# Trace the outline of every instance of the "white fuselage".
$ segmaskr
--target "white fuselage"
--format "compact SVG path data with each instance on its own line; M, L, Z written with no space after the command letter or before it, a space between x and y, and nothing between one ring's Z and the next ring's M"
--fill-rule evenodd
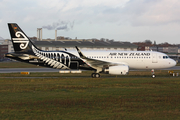
M136 69L160 69L172 67L176 65L176 63L173 59L169 58L166 54L158 52L152 51L82 51L83 54L87 57L93 59L110 62L115 63L124 64L128 65L131 70L131 68ZM77 52L78 51L67 51L77 56L79 56Z

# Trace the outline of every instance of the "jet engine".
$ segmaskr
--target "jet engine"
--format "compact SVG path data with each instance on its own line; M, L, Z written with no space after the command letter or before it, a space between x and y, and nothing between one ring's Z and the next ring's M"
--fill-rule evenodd
M120 65L116 66L111 66L105 69L104 72L108 74L117 75L127 75L129 71L129 67L126 65Z

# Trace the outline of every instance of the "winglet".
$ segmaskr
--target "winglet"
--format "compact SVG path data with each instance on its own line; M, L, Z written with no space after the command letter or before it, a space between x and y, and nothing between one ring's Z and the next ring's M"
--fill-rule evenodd
M80 50L77 46L75 46L79 55L82 59L85 59L86 57Z

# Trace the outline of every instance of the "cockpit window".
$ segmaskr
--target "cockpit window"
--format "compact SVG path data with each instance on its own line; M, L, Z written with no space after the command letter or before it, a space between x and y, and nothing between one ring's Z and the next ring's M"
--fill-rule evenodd
M168 59L170 57L168 56L163 56L163 59Z

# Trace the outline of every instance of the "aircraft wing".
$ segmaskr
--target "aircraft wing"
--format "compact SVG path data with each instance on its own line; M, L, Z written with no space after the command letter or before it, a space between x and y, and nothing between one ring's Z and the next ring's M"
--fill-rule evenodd
M107 68L105 67L112 66L123 65L126 63L118 63L120 62L117 63L105 61L98 60L94 59L88 58L83 54L77 46L76 47L76 48L78 52L79 55L84 62L91 67L100 71L103 69L101 68Z

